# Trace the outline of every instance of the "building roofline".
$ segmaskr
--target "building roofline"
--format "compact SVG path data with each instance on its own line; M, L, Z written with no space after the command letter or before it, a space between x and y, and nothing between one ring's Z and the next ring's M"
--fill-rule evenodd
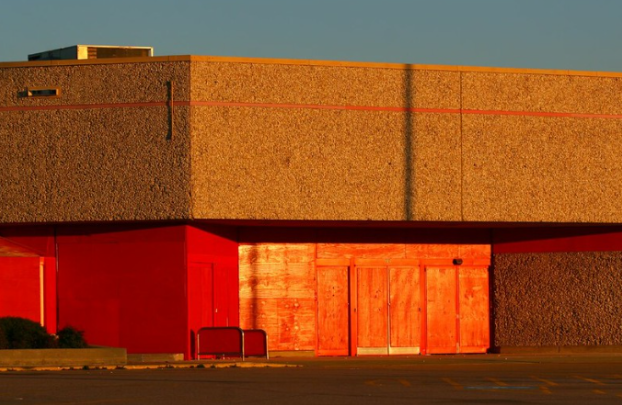
M605 77L622 78L622 72L584 71L567 70L490 67L462 66L415 64L341 61L296 59L281 59L265 58L218 56L174 55L168 56L117 58L74 60L23 61L17 62L0 62L0 68L17 68L63 66L116 64L139 63L184 62L242 63L255 64L265 64L311 66L342 67L403 70L417 70L459 72L493 73L504 74L523 74L569 76Z

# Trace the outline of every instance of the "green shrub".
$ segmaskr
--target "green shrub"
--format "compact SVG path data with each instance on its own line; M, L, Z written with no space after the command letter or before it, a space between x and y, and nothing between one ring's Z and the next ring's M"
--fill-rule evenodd
M58 346L61 348L86 348L87 344L83 336L84 332L76 329L70 326L66 326L66 327L58 331Z
M4 338L0 338L0 345L8 349L28 349L51 348L57 347L55 338L47 333L45 329L38 323L27 319L16 317L4 317L0 319L0 329ZM2 343L4 339L5 344Z

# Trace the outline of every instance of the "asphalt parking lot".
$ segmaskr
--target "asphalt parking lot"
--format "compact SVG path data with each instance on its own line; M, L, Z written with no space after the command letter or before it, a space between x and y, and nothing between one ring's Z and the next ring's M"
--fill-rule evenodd
M593 404L622 403L622 355L524 356L479 355L474 356L429 356L406 358L275 359L268 362L255 360L248 363L256 367L233 367L236 363L219 362L185 363L183 368L146 368L102 370L30 371L0 373L0 404L262 404L462 404L466 403Z

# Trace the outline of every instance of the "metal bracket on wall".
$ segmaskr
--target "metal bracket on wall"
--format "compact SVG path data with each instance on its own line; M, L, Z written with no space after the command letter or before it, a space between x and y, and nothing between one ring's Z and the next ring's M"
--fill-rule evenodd
M174 83L172 80L167 83L168 91L168 112L169 118L168 116L169 131L166 138L168 140L172 140L174 132Z

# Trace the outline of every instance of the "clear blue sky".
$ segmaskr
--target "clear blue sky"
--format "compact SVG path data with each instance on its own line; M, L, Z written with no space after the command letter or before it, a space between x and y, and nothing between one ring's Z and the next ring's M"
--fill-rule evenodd
M622 71L622 0L295 0L0 0L0 61L26 60L27 54L77 44L134 45L154 46L156 55L211 55L383 62L610 71Z

